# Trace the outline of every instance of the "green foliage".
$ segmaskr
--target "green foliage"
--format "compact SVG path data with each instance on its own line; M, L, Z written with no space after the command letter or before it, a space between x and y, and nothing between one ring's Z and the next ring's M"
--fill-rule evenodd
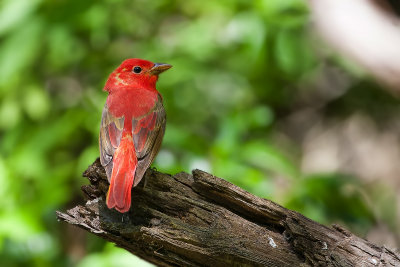
M80 175L98 155L98 134L100 118L106 95L101 89L109 73L126 58L137 57L173 64L174 68L161 76L158 87L163 95L168 118L167 129L162 149L154 165L160 170L173 173L198 167L224 178L262 197L269 197L324 223L341 221L363 233L374 223L377 215L395 227L395 218L388 212L378 215L372 212L356 189L365 186L355 178L334 174L303 177L299 165L299 146L283 138L277 143L276 132L286 111L295 109L300 90L296 85L313 75L318 76L320 69L319 58L307 29L309 19L305 1L299 0L216 1L120 0L95 1L91 0L3 0L0 5L0 254L2 266L122 266L135 258L97 239L94 246L86 246L83 260L66 254L70 245L61 233L60 224L55 221L55 210L70 207L81 198L80 187L85 181ZM394 205L386 199L377 198L381 204ZM352 108L343 100L344 109Z
M115 248L114 244L108 243L105 247L103 252L99 253L94 253L88 256L77 265L77 267L90 267L94 266L99 267L129 267L133 266L138 267L147 267L154 266L137 258L133 258L129 252L119 249Z
M368 206L360 189L362 187L359 181L346 175L334 174L325 175L321 174L309 177L305 177L294 184L292 191L288 195L288 199L285 206L291 209L300 210L311 217L315 220L325 223L337 222L341 224L345 223L361 234L365 234L368 229L374 221L374 215L372 211Z

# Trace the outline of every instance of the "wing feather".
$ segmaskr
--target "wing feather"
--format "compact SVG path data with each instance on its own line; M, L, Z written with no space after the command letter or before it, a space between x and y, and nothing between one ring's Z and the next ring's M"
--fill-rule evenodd
M119 145L121 139L124 122L124 117L119 118L115 117L109 112L107 104L106 103L103 109L100 130L99 142L100 152L100 160L102 165L105 169L107 174L108 179L110 182L113 165L113 158L115 151Z
M133 119L132 123L133 127L133 139L135 144L138 161L138 165L136 171L134 185L135 186L139 183L143 176L145 172L150 166L158 152L161 146L161 142L164 135L166 123L166 114L163 106L161 97L159 96L154 107L150 113L146 116L139 119Z

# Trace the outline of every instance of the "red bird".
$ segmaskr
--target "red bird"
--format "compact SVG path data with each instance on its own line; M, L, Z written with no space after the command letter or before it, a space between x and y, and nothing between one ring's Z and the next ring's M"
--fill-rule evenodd
M166 125L166 116L162 101L162 97L156 89L156 84L159 74L172 67L168 64L160 64L140 59L127 59L110 75L103 89L109 93L102 114L99 142L100 150L100 160L105 169L110 184L107 195L106 203L109 209L114 208L122 213L126 212L130 209L131 201L131 188L140 182L145 172L153 161L160 148Z

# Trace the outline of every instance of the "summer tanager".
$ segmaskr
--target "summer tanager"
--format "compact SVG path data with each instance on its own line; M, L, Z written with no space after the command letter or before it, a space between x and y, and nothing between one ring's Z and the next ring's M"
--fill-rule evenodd
M109 93L103 110L100 131L99 143L100 149L100 160L105 169L110 184L107 195L106 202L109 209L114 208L123 214L130 209L131 201L131 188L140 182L145 172L153 161L160 148L166 125L166 116L162 101L162 97L156 89L156 83L160 73L172 67L168 64L160 64L140 59L127 59L110 75L103 89Z

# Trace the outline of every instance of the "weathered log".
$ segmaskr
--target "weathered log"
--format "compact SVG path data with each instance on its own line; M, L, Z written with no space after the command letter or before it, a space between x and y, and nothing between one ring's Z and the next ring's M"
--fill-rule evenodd
M56 212L59 219L87 230L146 260L159 266L379 266L400 266L400 257L399 253L384 247L378 246L356 236L339 226L328 227L315 222L296 212L286 209L271 201L257 197L224 180L199 170L194 170L192 174L180 173L173 176L149 169L145 176L145 181L132 190L132 206L130 211L124 214L108 209L105 205L105 195L108 185L104 170L97 159L84 173L92 185L83 186L82 189L87 199L85 205L76 206L65 213Z

